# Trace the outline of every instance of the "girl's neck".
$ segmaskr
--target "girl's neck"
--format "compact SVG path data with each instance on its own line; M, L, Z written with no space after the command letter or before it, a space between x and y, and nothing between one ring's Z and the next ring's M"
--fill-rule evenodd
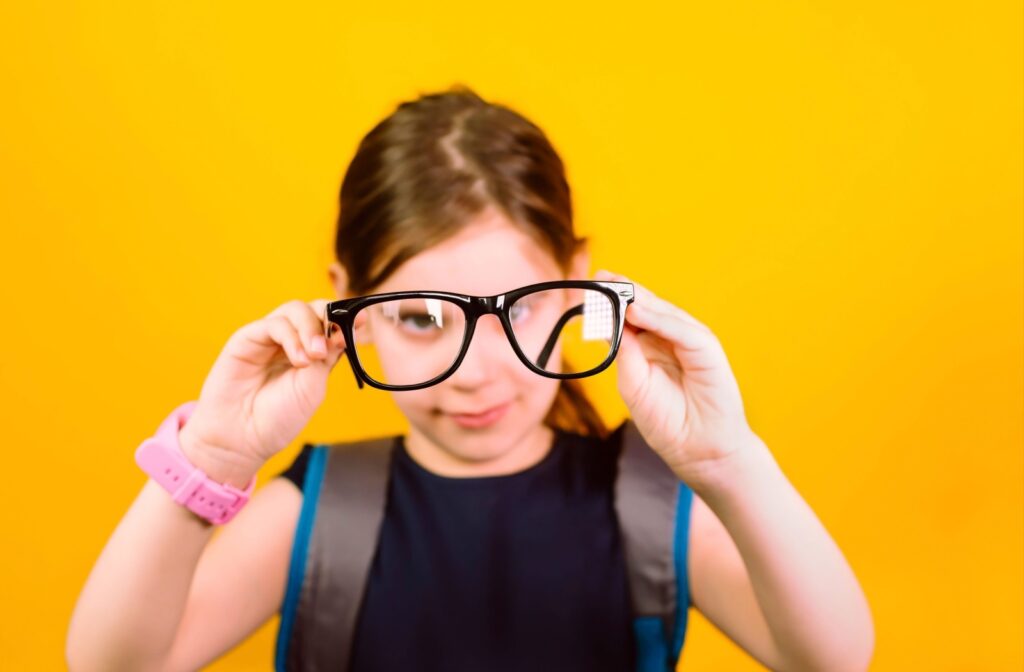
M545 458L554 445L555 433L549 426L541 424L524 438L510 446L506 452L494 456L472 459L436 444L412 426L404 441L407 453L422 467L435 474L447 477L477 477L507 475L523 471L537 464Z

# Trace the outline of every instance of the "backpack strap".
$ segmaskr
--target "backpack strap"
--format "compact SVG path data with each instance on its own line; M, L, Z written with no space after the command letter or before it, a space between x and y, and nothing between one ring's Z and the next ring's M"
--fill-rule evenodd
M614 488L614 503L622 535L637 645L637 671L649 672L674 670L682 647L690 603L686 564L690 507L692 492L645 441L632 419L627 418L614 433L612 440L621 442L617 476Z
M294 542L291 567L277 644L276 669L291 671L339 671L348 667L359 609L364 594L384 515L390 467L396 436L317 446L310 457L304 484L304 499Z

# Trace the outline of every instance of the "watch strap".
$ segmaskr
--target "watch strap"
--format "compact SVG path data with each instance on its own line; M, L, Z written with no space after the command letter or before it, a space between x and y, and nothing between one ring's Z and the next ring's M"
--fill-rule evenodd
M180 405L163 421L154 435L142 442L135 452L135 460L142 470L172 495L172 500L213 524L223 525L230 521L249 500L255 488L256 480L255 474L244 489L213 480L200 468L189 462L181 449L178 437L179 431L191 415L198 402L193 400Z

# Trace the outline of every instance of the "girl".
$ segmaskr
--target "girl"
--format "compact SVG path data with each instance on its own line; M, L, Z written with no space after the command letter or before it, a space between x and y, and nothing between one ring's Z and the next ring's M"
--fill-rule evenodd
M621 545L609 503L614 472L609 432L575 380L539 376L520 362L497 318L481 316L461 364L449 377L430 387L394 392L392 398L409 421L408 435L398 437L385 516L350 658L351 670L635 669L636 649L629 623ZM692 493L686 573L692 605L759 662L778 670L864 670L874 650L873 624L865 597L842 554L747 422L737 384L720 343L711 330L682 309L622 275L599 271L594 279L632 282L636 298L628 307L617 360L617 388L645 442ZM439 290L489 297L531 284L590 275L586 240L574 236L570 193L561 161L541 129L511 109L485 101L464 86L402 104L363 139L342 182L336 256L328 274L339 298L406 290ZM282 608L303 497L302 476L312 446L307 445L288 471L264 485L213 540L213 523L177 503L150 478L105 546L83 589L70 623L66 654L71 670L196 670L236 646ZM345 353L346 341L324 321L327 299L289 302L232 333L202 387L198 401L177 435L181 454L213 480L240 490L251 487L261 465L296 439L325 397L327 377ZM401 357L381 351L381 368L394 374ZM356 325L361 344L373 341L365 323Z

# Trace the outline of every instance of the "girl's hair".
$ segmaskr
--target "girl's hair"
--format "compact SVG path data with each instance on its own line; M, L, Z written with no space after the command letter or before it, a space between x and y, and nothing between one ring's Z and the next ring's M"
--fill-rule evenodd
M570 192L562 161L540 128L506 106L485 101L466 85L456 84L447 91L420 95L418 100L403 102L364 136L348 168L342 183L334 255L348 273L349 291L354 295L370 293L408 259L457 233L487 207L494 207L550 253L564 272L568 273L573 254L587 241L574 235ZM551 427L604 438L609 431L588 399L578 379L563 379L544 423Z

